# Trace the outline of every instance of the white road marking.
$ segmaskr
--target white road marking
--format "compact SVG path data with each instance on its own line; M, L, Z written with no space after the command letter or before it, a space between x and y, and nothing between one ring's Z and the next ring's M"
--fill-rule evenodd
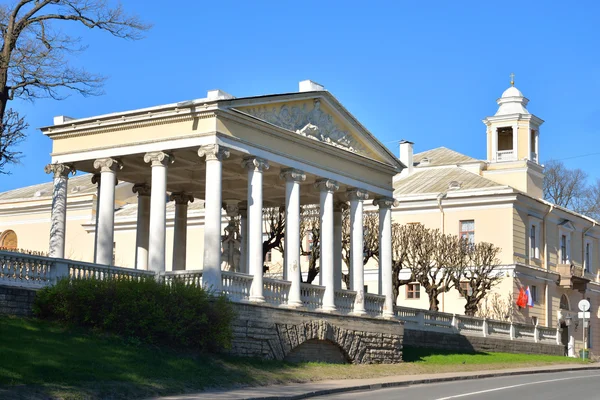
M594 377L600 377L600 373L595 375L590 375L574 377L561 378L541 381L531 382L520 384L507 386L491 389L473 392L467 393L446 397L435 399L438 400L445 400L458 398L470 396L492 392L504 390L519 387L530 385L561 381L565 380L580 379Z

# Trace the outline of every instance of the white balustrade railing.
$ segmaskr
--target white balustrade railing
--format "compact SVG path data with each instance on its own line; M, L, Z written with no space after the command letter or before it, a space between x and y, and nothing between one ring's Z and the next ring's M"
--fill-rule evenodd
M281 305L287 305L288 303L289 293L291 282L289 281L280 280L268 278L263 278L263 295L267 303L278 306Z
M507 150L497 151L497 160L500 161L508 161L515 160L515 154L514 150L510 149L512 150Z
M434 312L427 310L397 306L394 308L396 317L404 323L405 328L416 330L444 332L452 331L459 334L465 335L489 337L507 340L519 340L538 343L555 344L560 344L560 330L556 328L550 328L506 321L499 321L462 315L456 315L440 312Z
M72 279L106 279L110 278L129 279L139 279L145 277L154 277L156 274L152 271L143 270L94 264L69 260L63 260L68 264L69 277Z
M383 315L383 309L385 302L385 296L371 293L365 293L365 309L368 315L373 316L379 316Z
M335 299L334 299L337 312L348 314L354 312L354 305L357 293L355 291L345 290L340 289L335 291Z
M309 310L317 310L322 308L323 302L323 298L325 290L325 286L314 285L305 283L301 283L301 300L305 308Z
M174 282L179 282L188 285L202 286L202 280L203 270L178 270L176 271L166 271L160 273L160 279L164 284L170 285Z
M236 272L222 271L221 273L222 289L223 293L227 295L232 301L246 301L249 299L250 289L253 277L250 275Z
M37 288L50 284L55 275L55 261L46 257L36 256L12 252L0 251L0 284L15 286Z

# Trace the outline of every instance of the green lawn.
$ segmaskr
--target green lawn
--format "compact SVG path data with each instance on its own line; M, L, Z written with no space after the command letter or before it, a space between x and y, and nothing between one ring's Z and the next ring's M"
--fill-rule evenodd
M44 321L0 316L0 398L41 398L56 397L69 399L90 398L108 398L127 399L196 391L212 387L230 387L242 385L260 385L289 382L304 382L327 379L360 378L411 374L543 365L579 361L560 357L518 355L497 353L475 354L435 354L423 349L405 349L405 364L393 365L336 365L312 363L292 364L282 362L218 356L201 356L142 345L116 337L91 333L80 329L66 328L57 324Z

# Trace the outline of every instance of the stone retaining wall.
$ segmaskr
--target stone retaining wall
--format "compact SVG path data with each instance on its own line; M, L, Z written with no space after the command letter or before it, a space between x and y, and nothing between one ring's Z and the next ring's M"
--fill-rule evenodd
M379 363L396 363L402 361L402 345L403 325L399 321L339 315L284 309L260 305L233 303L237 316L233 324L233 340L231 353L235 355L260 357L270 359L297 361L315 361L314 356L319 354L319 361L330 362L338 362L345 361L358 364Z
M32 289L19 288L0 285L0 314L4 314L22 316L32 316L32 308L36 291Z
M535 343L528 341L499 339L491 337L482 337L457 334L405 329L403 341L403 345L409 347L420 347L456 351L498 352L511 353L534 354L545 354L550 355L563 356L565 350L563 345Z

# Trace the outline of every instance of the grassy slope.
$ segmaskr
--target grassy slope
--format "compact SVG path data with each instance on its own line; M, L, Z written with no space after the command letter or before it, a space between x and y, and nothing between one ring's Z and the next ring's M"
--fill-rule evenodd
M25 396L29 398L44 398L48 396L70 398L131 398L197 391L210 387L265 384L287 382L302 382L325 379L364 378L391 375L529 366L578 361L559 357L503 354L433 354L421 349L405 349L405 360L411 362L401 365L336 365L309 363L295 365L281 362L227 357L199 356L133 344L116 337L95 334L77 329L67 329L57 324L31 319L0 317L0 398Z

